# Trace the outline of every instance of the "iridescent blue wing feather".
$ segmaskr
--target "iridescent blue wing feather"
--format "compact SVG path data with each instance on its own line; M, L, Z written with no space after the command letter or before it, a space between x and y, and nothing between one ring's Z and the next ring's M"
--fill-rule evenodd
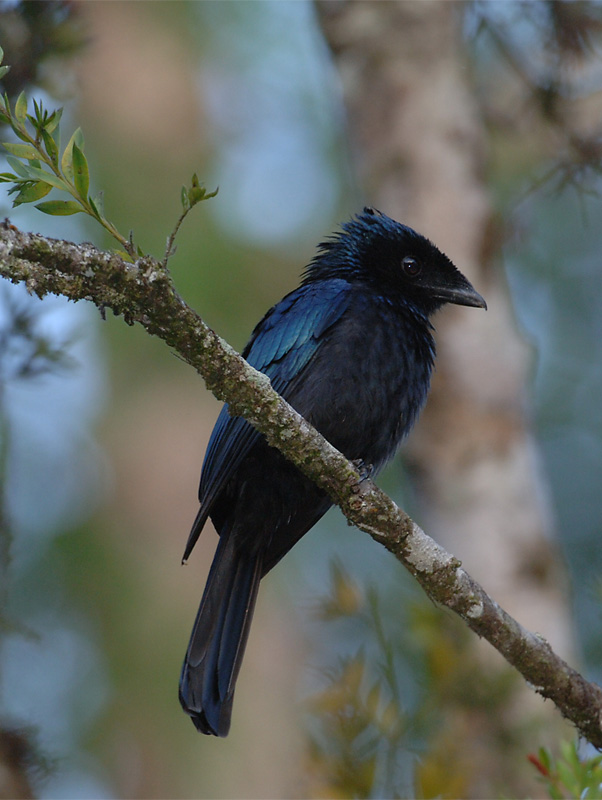
M303 370L317 350L329 328L339 320L347 308L349 283L341 278L314 284L305 284L287 296L269 311L255 329L243 355L251 365L268 376L274 389L286 398L302 374ZM185 549L184 560L189 556L211 511L213 503L261 434L242 418L230 416L226 403L218 417L209 442L203 466L199 491L200 508Z

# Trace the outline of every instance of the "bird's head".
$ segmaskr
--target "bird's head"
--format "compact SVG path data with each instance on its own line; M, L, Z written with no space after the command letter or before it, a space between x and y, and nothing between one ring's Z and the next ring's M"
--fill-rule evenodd
M427 239L412 229L371 208L365 208L363 212L342 226L342 230L320 246L318 254L308 269L307 279L312 280L328 277L341 277L354 282L364 282L391 298L400 297L428 316L446 303L486 308L486 302L446 255Z

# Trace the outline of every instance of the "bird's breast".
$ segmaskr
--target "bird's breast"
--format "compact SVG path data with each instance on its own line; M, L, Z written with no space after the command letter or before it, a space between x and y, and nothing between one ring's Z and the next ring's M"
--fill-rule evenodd
M291 402L333 445L351 459L360 459L378 469L395 451L401 439L409 430L426 398L433 361L434 347L428 324L405 317L384 305L375 307L365 304L363 308L350 310L328 333L308 367Z

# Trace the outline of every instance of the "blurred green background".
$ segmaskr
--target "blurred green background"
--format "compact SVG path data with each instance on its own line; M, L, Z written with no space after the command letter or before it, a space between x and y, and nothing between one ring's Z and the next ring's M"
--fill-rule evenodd
M197 507L196 495L202 456L219 406L193 372L156 339L94 309L49 298L31 325L67 350L70 359L49 374L19 375L20 348L5 347L0 358L2 434L3 521L14 537L9 565L3 576L8 631L0 650L1 709L4 725L29 726L47 763L34 774L35 793L44 798L393 796L437 795L415 788L415 770L425 765L443 703L504 703L505 685L485 685L476 693L469 660L463 662L464 632L434 610L388 555L332 511L264 582L237 693L233 729L226 741L198 736L178 705L177 687L180 665L215 544L215 535L206 531L186 569L179 561ZM171 269L181 295L225 338L239 350L264 311L294 286L317 243L366 201L353 173L338 78L310 2L89 2L68 6L80 45L73 57L45 59L40 91L50 105L65 104L64 133L81 124L96 188L104 190L107 216L158 257L179 211L179 190L195 170L217 197L194 210L181 229ZM548 186L528 192L545 166L539 149L491 126L490 183L499 216L514 235L506 236L498 266L507 275L519 327L533 349L532 381L524 390L557 516L558 537L570 569L576 623L586 671L596 679L602 676L598 538L602 519L602 311L599 197L570 187L554 194ZM18 226L54 236L112 246L92 224L76 218L47 218L25 207L12 211L5 196L2 209ZM487 38L477 36L471 4L457 6L465 18L466 44L481 92L494 74L501 86L513 77ZM366 717L365 754L346 747L346 732L329 728L328 713L345 703ZM400 460L378 482L411 511L413 502ZM31 305L22 289L2 286L2 324L8 333L16 311ZM529 48L533 32L516 18L516 42ZM488 14L506 16L512 3L492 3ZM600 62L586 90L599 93ZM379 683L386 687L368 697L357 687Z

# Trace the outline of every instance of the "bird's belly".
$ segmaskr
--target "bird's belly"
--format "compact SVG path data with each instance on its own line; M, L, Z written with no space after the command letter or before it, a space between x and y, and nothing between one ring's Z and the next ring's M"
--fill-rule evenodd
M390 385L385 392L381 387L371 386L358 379L344 383L333 383L330 389L328 401L320 411L313 415L311 421L322 434L338 449L350 459L360 459L376 467L381 466L396 448L403 434L404 426L403 409L405 404L401 386L395 392Z
M320 355L324 360L324 370L319 363L312 365L311 375L306 376L298 397L290 401L337 449L351 459L360 459L378 469L395 451L401 439L410 428L426 397L430 374L428 367L422 369L415 363L408 363L408 353L391 341L375 335L371 338L364 337L360 342L347 340L334 343L332 348L324 348Z
M221 493L212 510L211 517L220 535L226 530L235 540L239 549L251 552L259 551L263 552L263 573L268 572L323 515L332 504L328 496L303 474L279 452L260 439L241 464L236 474Z

